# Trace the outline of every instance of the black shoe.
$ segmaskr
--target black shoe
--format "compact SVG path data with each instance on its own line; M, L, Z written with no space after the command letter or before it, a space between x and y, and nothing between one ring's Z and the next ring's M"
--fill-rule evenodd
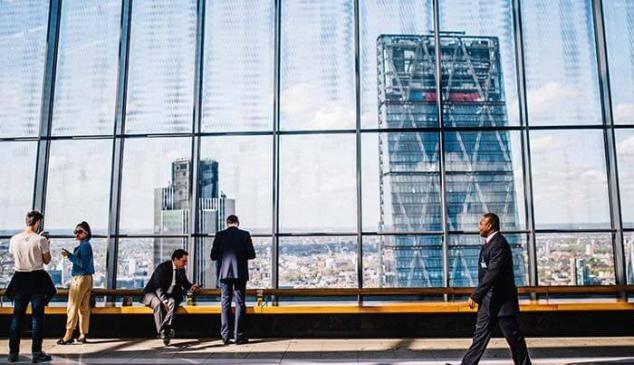
M10 353L8 356L8 362L12 363L13 362L18 362L19 360L19 354L17 353Z
M235 341L236 345L239 345L246 344L250 341L249 340L248 338L240 338Z
M76 341L81 344L85 344L87 343L87 339L86 336L81 337L81 335Z
M224 346L226 346L230 344L231 344L231 340L229 339L222 339L222 342Z
M52 360L52 357L44 352L42 351L38 352L40 353L33 353L32 362L33 363L47 362Z
M164 345L167 346L168 346L170 342L170 338L166 330L162 330L164 331L161 331L160 337L162 340Z
M73 338L67 339L69 340L64 340L63 338L59 338L56 343L59 345L68 345L73 343L74 342Z

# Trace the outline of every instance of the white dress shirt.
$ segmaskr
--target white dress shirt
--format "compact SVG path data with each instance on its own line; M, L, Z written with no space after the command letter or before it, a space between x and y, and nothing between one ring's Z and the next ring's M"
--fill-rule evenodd
M171 295L175 287L176 283L176 274L177 270L173 262L172 263L173 271L172 280L171 284L166 293Z
M497 233L498 233L500 232L496 231L492 233L486 237L486 243L488 244L493 238Z

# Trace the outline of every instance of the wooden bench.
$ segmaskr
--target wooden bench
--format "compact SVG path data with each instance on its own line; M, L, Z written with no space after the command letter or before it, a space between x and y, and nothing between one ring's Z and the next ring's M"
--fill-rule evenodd
M351 289L248 289L247 295L256 298L256 305L247 308L247 312L253 314L356 314L391 313L449 313L476 312L467 306L464 298L472 292L473 288L383 288ZM539 295L542 299L535 301L522 301L520 306L522 312L589 311L634 311L634 304L623 300L624 294L634 292L634 285L624 286L556 286L522 287L518 288L519 294L523 296L534 294ZM296 302L299 304L270 305L267 300L273 297L282 298L321 298L348 297L353 298L384 297L444 297L448 300L421 301L411 298L402 302L382 303L373 305L367 300L362 304L321 304ZM94 307L91 313L107 315L151 314L151 309L141 306L113 306ZM143 291L136 289L93 289L92 295L96 297L140 297ZM177 313L188 314L220 314L219 303L200 305L184 305L178 308ZM217 297L221 293L216 289L203 289L196 295L200 297ZM66 307L51 306L46 309L47 314L66 314ZM583 300L575 301L575 297L581 296L603 297L594 301ZM0 315L12 314L12 306L1 306ZM56 296L63 297L68 295L68 291L60 288ZM0 296L4 296L4 290L0 290Z

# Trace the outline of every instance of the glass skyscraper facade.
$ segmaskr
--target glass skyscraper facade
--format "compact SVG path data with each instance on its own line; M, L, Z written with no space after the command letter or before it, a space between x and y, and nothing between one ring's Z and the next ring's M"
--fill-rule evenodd
M502 230L512 246L518 285L606 285L632 283L634 229L634 103L634 4L628 0L329 0L310 2L296 0L83 0L0 0L0 215L0 286L6 285L13 269L7 252L9 237L23 229L25 212L37 208L45 213L45 229L50 232L53 260L47 268L60 288L69 285L70 265L60 255L61 248L74 248L73 227L84 220L92 224L96 287L139 288L174 247L186 247L190 253L189 275L207 287L214 287L210 247L227 214L238 214L243 228L251 231L258 258L250 264L252 288L352 288L470 286L475 284L476 256L483 242L476 231L481 214L489 210L502 216Z
M499 40L494 37L475 37L463 34L444 34L440 35L441 72L446 76L442 81L443 112L448 115L446 122L448 126L476 128L476 131L460 131L446 134L443 139L446 153L446 218L450 230L456 230L460 227L477 227L481 215L487 212L497 212L504 230L515 231L519 229L518 197L515 188L509 133L503 130L487 132L478 129L509 126L500 55ZM414 133L410 134L392 134L379 140L380 154L381 228L387 232L443 231L441 192L438 164L439 135L432 133ZM388 128L428 128L437 125L438 108L436 88L435 44L433 35L380 35L377 41L379 127ZM421 287L442 286L444 274L442 252L435 237L399 237L383 238L380 250L391 245L395 251L396 282L385 282L387 286ZM453 242L454 257L449 264L449 280L452 286L464 287L477 285L477 265L480 247L467 235ZM513 245L518 248L514 260L518 285L525 283L525 264L521 245Z

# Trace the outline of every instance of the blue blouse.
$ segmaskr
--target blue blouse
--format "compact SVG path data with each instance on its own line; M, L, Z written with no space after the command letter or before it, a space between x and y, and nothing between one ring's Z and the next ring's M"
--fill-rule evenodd
M72 276L89 275L94 274L94 270L93 255L92 248L89 240L82 240L78 246L74 248L73 253L67 257L73 263L71 274Z

